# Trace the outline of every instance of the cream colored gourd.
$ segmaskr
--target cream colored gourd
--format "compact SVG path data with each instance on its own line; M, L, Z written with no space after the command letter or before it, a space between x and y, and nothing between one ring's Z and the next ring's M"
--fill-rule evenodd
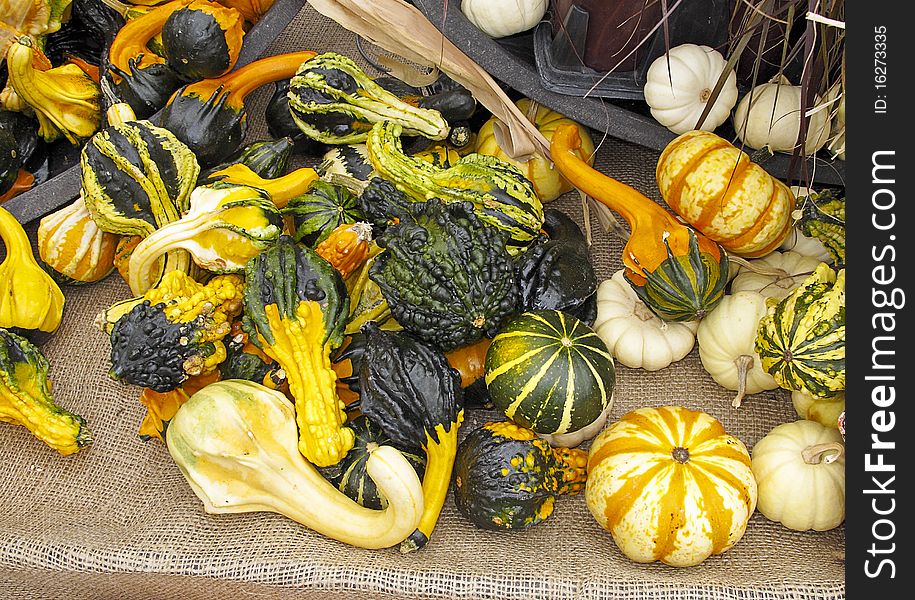
M739 541L756 506L757 486L750 468L750 456L744 444L737 438L727 433L721 423L706 413L675 406L664 406L656 408L642 408L626 414L596 437L589 450L585 501L591 513L601 526L608 530L624 555L637 562L661 561L669 565L681 567L699 564L710 556L725 552Z
M705 369L719 385L738 393L731 402L734 407L740 407L744 396L778 388L778 384L772 376L763 369L755 347L759 322L767 314L766 297L754 292L744 291L725 295L717 307L700 321L697 333L700 360Z
M840 80L832 86L827 94L826 101L836 101L830 106L831 122L831 137L827 145L827 147L833 159L845 160L845 145L846 141L845 130L845 115L846 111L844 86Z
M500 38L530 30L543 18L549 5L549 0L462 0L460 3L461 11L472 24L488 35L494 38Z
M827 427L838 428L838 419L845 409L845 391L832 396L824 397L816 397L801 391L791 391L791 397L794 408L800 418L817 422Z
M597 313L593 328L606 345L612 356L622 364L631 368L641 368L651 371L660 370L685 357L694 347L699 321L679 322L662 320L640 300L626 279L621 269L599 284L597 291Z
M297 450L298 435L293 405L282 393L249 381L225 380L206 385L180 407L167 428L166 441L169 453L208 513L277 512L333 539L362 548L387 548L398 544L409 536L418 525L425 505L421 485L413 468L397 449L383 445L370 453L365 469L389 504L384 510L368 510L345 496L322 476Z
M91 216L81 195L72 203L42 218L37 229L37 247L40 259L56 272L76 282L88 283L100 280L109 274L114 268L114 256L120 236L100 230Z
M845 519L845 469L844 446L839 430L808 420L799 420L777 426L752 448L752 471L758 485L758 509L766 518L780 523L790 529L800 531L825 531L839 526Z
M783 250L790 250L829 264L833 264L834 260L828 249L822 241L814 237L807 237L797 226L793 226L785 240L778 249ZM802 206L807 198L813 191L811 188L802 186L791 186L790 189L796 199L797 206ZM794 217L796 222L799 217Z
M674 47L653 61L646 74L646 81L643 93L652 115L658 122L678 135L694 129L713 131L727 120L738 96L735 71L730 68L721 53L707 46L688 43ZM697 126L721 75L727 69L728 73L725 82L701 126Z
M742 267L731 283L731 293L742 291L756 292L767 298L784 299L790 292L798 287L816 268L820 264L818 260L793 251L779 252L775 251L763 257L748 261L749 267Z
M785 78L779 80L761 84L755 87L739 101L734 111L733 122L738 138L748 146L755 149L767 148L773 152L793 152L796 147L801 121L804 115L801 105L801 87L792 85ZM803 146L803 155L813 155L828 142L831 129L828 110L821 110L811 114ZM812 106L818 105L823 101L817 95Z

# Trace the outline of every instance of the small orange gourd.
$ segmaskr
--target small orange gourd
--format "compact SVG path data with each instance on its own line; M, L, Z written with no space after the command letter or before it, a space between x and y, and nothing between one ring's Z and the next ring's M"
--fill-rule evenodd
M326 260L345 278L361 266L368 259L371 249L372 229L370 224L365 222L357 222L355 223L344 223L335 228L326 239L319 243L315 250L320 256Z
M677 137L666 146L657 162L656 177L660 192L666 203L688 223L733 254L745 257L761 257L778 248L793 228L791 215L795 208L795 197L786 185L768 173L745 153L714 133L694 129Z
M99 230L80 196L71 204L42 218L37 231L37 242L39 255L43 262L60 275L65 282L88 283L97 281L108 275L114 268L114 257L120 236Z

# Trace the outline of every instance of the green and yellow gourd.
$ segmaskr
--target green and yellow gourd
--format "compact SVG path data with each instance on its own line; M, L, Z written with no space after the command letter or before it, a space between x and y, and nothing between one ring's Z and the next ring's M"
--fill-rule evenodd
M437 140L446 138L450 128L440 111L413 106L374 82L352 59L334 52L326 52L305 60L291 79L288 92L289 106L293 119L303 133L312 139L329 144L351 144L365 141L374 123L388 121L399 124L407 135L418 135Z
M471 202L480 221L505 232L508 236L507 246L510 254L516 255L529 246L539 233L544 221L543 207L531 183L518 168L496 157L473 153L463 157L450 167L443 169L428 161L404 154L400 138L403 128L394 121L385 121L374 124L366 142L370 161L378 174L389 181L414 202L423 202L431 198L441 198L446 204L456 202Z
M116 103L108 111L109 126L96 133L83 147L80 157L80 172L83 201L99 229L112 234L146 237L162 226L176 221L188 210L190 195L196 185L200 167L193 153L169 131L146 120L136 120L133 111L125 103ZM155 280L163 273L175 269L187 272L191 266L189 255L183 249L168 253L157 269Z
M282 210L283 215L292 219L292 238L313 247L327 238L334 229L345 223L353 223L363 220L364 216L358 205L357 197L343 186L319 180L312 183L307 192L291 199Z
M199 177L198 184L213 183L224 179L225 173L219 172L235 164L241 164L247 167L256 175L265 179L272 179L280 177L286 173L294 145L293 140L288 137L280 137L281 138L257 141L246 145L227 158L224 162L209 168L201 170Z
M616 376L614 362L605 344L593 330L578 319L558 310L527 311L512 318L499 330L486 354L485 382L493 404L515 423L532 430L555 445L573 447L594 436L603 426L612 407Z
M764 370L772 375L780 387L794 391L802 391L816 397L831 396L845 388L845 270L841 269L837 274L825 263L821 263L814 272L795 290L781 301L768 300L768 313L760 320L755 350L760 358Z
M349 299L345 285L339 273L312 249L295 242L289 236L282 236L275 244L249 261L245 268L244 329L255 344L284 370L295 405L299 432L298 446L302 456L319 468L338 463L353 446L355 439L353 431L344 425L346 418L343 404L336 392L336 375L331 367L330 354L343 343L343 331L349 310Z
M520 530L529 528L541 522L553 514L556 499L561 495L575 495L583 490L586 478L587 452L579 449L553 448L529 429L522 428L510 421L485 423L467 435L458 447L454 470L454 501L460 513L478 527L493 530Z
M824 245L837 267L841 268L845 263L845 240L846 234L845 220L846 198L840 197L834 190L824 190L818 193L812 193L805 197L799 199L799 208L801 215L795 226L804 236L817 239Z
M62 455L70 455L87 446L93 439L83 418L66 410L55 403L52 395L48 361L38 348L24 338L0 327L0 421L25 426L39 439Z

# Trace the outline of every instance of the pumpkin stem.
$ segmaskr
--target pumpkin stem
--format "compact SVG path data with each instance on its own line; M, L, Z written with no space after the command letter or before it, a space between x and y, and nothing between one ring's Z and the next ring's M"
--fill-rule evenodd
M802 457L807 464L819 464L823 463L828 464L834 462L845 454L845 446L840 442L832 442L809 446L802 451Z
M672 451L672 457L677 463L684 464L688 462L690 457L689 451L687 448L679 447L675 447Z
M750 355L740 355L734 360L738 373L738 385L737 394L732 401L733 408L739 408L746 393L746 383L748 372L753 364L753 357Z
M783 269L775 267L762 266L754 261L749 261L741 257L732 255L729 254L729 260L739 265L739 267L761 275L772 276L781 279L788 279L792 278L792 275Z

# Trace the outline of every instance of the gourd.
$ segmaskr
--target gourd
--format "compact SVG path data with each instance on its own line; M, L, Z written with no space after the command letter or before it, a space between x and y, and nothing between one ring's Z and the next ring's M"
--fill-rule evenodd
M373 126L366 142L370 161L380 177L395 183L397 189L416 202L423 202L432 197L441 198L444 203L471 202L481 222L505 231L508 235L508 250L514 256L524 250L538 234L543 222L543 207L530 181L514 166L495 157L473 153L463 157L454 165L446 169L439 168L429 162L407 155L403 151L400 136L403 130L399 124L392 121L380 121Z
M844 446L841 435L837 430L809 420L800 420L778 425L754 445L752 452L752 468L759 490L758 510L768 519L780 523L790 529L800 531L825 531L839 526L845 519L845 469Z
M282 233L283 225L280 212L265 192L251 187L220 183L195 188L190 197L190 208L180 219L161 227L141 241L132 252L128 267L130 288L135 295L141 295L155 283L159 275L152 275L153 268L163 254L180 249L187 251L195 263L202 268L216 273L239 272L244 269L247 262L277 240Z
M616 376L614 361L603 342L592 329L577 319L560 311L528 311L515 316L499 329L486 354L485 369L485 383L494 406L520 426L531 429L554 446L574 447L595 436L603 426L612 407Z
M39 135L47 142L52 142L62 136L75 146L80 145L98 130L101 120L101 92L99 86L75 64L64 64L52 68L50 61L40 51L38 42L27 36L21 36L14 41L6 51L6 63L9 74L7 84L15 93L19 101L33 111L39 125Z
M493 38L500 38L520 33L531 29L543 18L549 5L547 0L479 0L463 0L460 5L461 10L465 17L476 27Z
M551 160L538 153L523 162L510 157L499 145L495 132L499 122L496 117L492 117L481 126L477 135L475 149L477 153L495 156L516 166L532 184L537 195L543 203L554 200L564 193L571 191L573 187L554 166ZM549 141L558 125L569 124L578 126L582 145L575 151L580 159L593 166L594 158L594 144L587 129L561 114L527 98L521 98L515 102L516 106Z
M710 556L723 553L738 543L757 504L757 486L751 467L750 456L743 442L726 431L718 420L706 413L677 406L661 406L654 408L641 408L627 413L597 436L590 447L585 497L588 508L599 524L610 532L615 543L630 560L643 563L659 561L675 567L696 566Z
M311 246L319 244L341 225L354 223L365 218L359 207L356 196L343 186L319 180L312 183L307 192L291 199L282 210L283 215L292 218L292 238Z
M731 292L746 291L756 292L767 298L783 299L816 269L821 262L813 258L791 251L774 251L761 258L749 261L748 267L741 267L731 283Z
M826 263L822 263L800 286L779 302L769 301L767 312L760 321L755 347L764 370L771 374L780 387L794 391L803 391L817 397L828 396L845 389L845 270L841 269L837 275Z
M333 182L336 175L353 178L358 181L367 182L374 173L374 169L370 161L365 143L356 143L352 144L341 144L331 147L322 157L321 161L316 169L323 180Z
M831 263L833 259L831 254L822 241L815 237L809 237L803 233L797 225L799 217L803 216L802 208L797 208L792 216L795 221L795 225L779 248L781 251L790 250L815 259L819 262ZM790 186L790 190L795 195L797 207L802 207L807 203L807 197L814 193L811 188L803 186Z
M388 446L382 446L371 452L365 469L389 503L386 509L377 511L361 507L333 487L296 449L296 413L283 394L251 382L232 380L213 383L200 390L178 409L166 432L166 444L170 455L207 512L212 514L269 511L279 513L324 535L354 546L366 548L383 548L398 544L415 529L424 507L422 489L413 469L398 451Z
M162 26L161 35L163 55L168 65L185 81L194 81L222 76L234 67L241 49L244 33L244 18L238 10L207 0L193 0L192 2L172 12Z
M374 122L387 121L399 124L407 135L419 135L438 140L446 138L450 127L440 112L410 105L377 84L350 58L334 52L327 52L304 60L291 79L288 94L289 106L293 119L303 133L312 139L329 144L348 144L364 142Z
M78 197L74 202L42 218L37 229L37 242L39 257L63 282L78 283L88 283L98 281L107 276L114 268L114 256L120 236L100 230L88 211L82 197Z
M426 453L426 467L422 482L425 505L422 517L416 529L401 545L401 552L410 552L425 546L431 537L449 489L457 447L457 437L464 413L460 376L448 363L441 351L406 332L387 332L370 321L362 329L366 341L359 369L360 410L378 424L397 446Z
M226 358L220 363L218 368L221 379L242 379L255 382L271 389L276 389L284 392L288 391L288 384L284 371L280 368L279 364L268 356L249 340L248 335L241 329L242 321L236 320L232 324L229 334L224 340L226 351Z
M273 179L283 176L287 171L294 144L292 139L288 137L280 137L278 138L253 142L241 148L230 156L222 163L201 171L197 184L203 184L221 179L226 173L218 173L226 168L236 164L242 164L249 168L258 177L266 179Z
M257 23L270 9L276 0L220 0L220 4L238 10L242 15L245 21L253 25Z
M625 279L624 273L622 268L600 283L597 290L597 312L594 329L616 361L628 367L656 371L684 358L694 347L699 322L672 322L661 319L642 302Z
M298 449L307 460L318 467L330 466L342 459L354 444L354 433L343 424L346 419L343 402L337 396L335 382L336 377L330 363L330 354L343 342L343 331L349 310L349 298L343 280L328 262L306 246L296 243L287 236L281 236L277 242L250 260L245 267L244 330L252 341L285 371L294 405L299 430Z
M704 235L682 224L663 208L634 189L597 171L576 156L574 152L582 144L576 127L566 125L557 129L551 141L551 156L558 169L577 188L622 215L630 225L631 233L623 251L622 261L625 268L625 276L641 300L664 320L688 321L701 319L720 302L728 281L728 257L719 245Z
M213 373L227 356L223 340L230 333L232 321L241 313L244 282L239 274L217 275L202 285L182 271L170 271L164 275L159 283L141 296L116 303L97 317L98 326L110 334L111 350L111 367L108 374L112 379L162 392L171 391L183 384L188 378Z
M171 96L162 110L160 123L192 150L200 164L206 167L220 163L238 149L245 137L247 130L247 112L244 101L251 92L266 84L291 77L301 63L316 54L310 50L276 55L253 61L220 77L204 79L181 87Z
M713 133L695 130L684 133L667 144L657 163L656 176L660 192L666 203L688 223L733 254L750 258L764 256L779 246L792 228L792 213L795 208L795 198L788 187L751 160L748 155Z
M725 296L719 306L698 324L697 335L700 360L704 368L719 385L737 392L731 403L735 408L740 406L745 396L780 387L777 382L765 369L756 348L757 331L761 320L767 313L766 297L751 291L740 291Z
M444 204L437 198L424 203L413 203L397 224L389 226L377 240L378 245L386 250L376 257L369 271L369 276L379 287L396 321L405 329L446 352L485 337L493 337L506 319L515 312L518 299L518 287L514 277L514 266L506 249L504 234L494 228L483 226L469 203Z
M24 333L35 331L51 334L57 330L62 320L65 298L57 283L40 267L33 254L31 242L21 224L8 210L0 206L0 234L5 250L5 256L0 264L0 328L18 330Z
M308 191L313 183L319 179L317 173L311 167L300 167L284 175L271 179L264 178L243 163L235 163L213 172L210 176L210 180L230 184L240 185L258 189L265 192L274 205L280 209L284 208L290 200Z
M369 245L368 256L361 266L348 276L345 281L351 299L349 316L345 329L346 335L352 335L358 332L365 323L372 320L380 327L387 330L403 330L402 326L394 320L389 306L378 284L370 278L370 272L377 256L384 252L374 239Z
M345 278L361 266L368 259L371 247L372 229L370 224L363 222L343 224L334 229L326 238L315 247L316 253L324 258Z
M0 421L24 426L40 440L62 455L69 455L77 452L91 443L92 435L83 418L57 405L52 395L48 361L38 348L26 339L4 328L0 328Z
M826 189L816 192L805 188L803 195L799 197L798 208L795 212L795 226L791 240L792 248L799 252L806 253L823 262L831 263L840 268L845 264L845 218L846 198L840 196L836 190Z
M149 50L148 45L152 39L160 34L163 26L172 13L193 0L173 0L155 7L141 16L130 19L118 30L108 49L108 70L112 77L115 93L120 100L128 104L140 119L148 118L161 109L181 83L179 76L166 62L164 58Z
M8 199L23 189L29 189L36 178L23 169L39 145L38 127L36 121L21 113L0 109L0 199Z
M800 418L817 422L827 427L838 428L838 417L845 411L845 391L839 392L834 395L823 397L816 397L801 391L791 391L791 397L794 408Z
M484 378L486 354L492 342L490 338L484 337L480 341L453 349L445 354L449 364L458 371L461 377L461 387L465 389Z
M520 288L519 310L561 310L591 325L596 313L596 293L598 282L589 254L588 243L577 224L566 214L556 209L546 208L544 214L543 233L520 255L516 257L516 274Z
M803 156L813 155L829 141L831 128L828 109L810 113L805 139L797 143L802 119L809 108L801 105L801 86L792 85L783 75L781 78L756 86L742 97L734 110L733 123L738 138L749 147L755 149L767 148L771 152L792 152L798 149ZM816 94L812 106L822 104L822 98Z
M644 97L655 120L677 135L693 130L714 131L728 119L731 110L737 102L738 93L736 72L730 68L721 53L709 46L686 43L671 48L652 62L645 74ZM723 75L724 81L712 105L708 105L713 92ZM703 121L699 121L705 111L706 115Z
M367 475L366 464L376 449L383 446L395 447L410 464L421 480L425 469L425 455L398 448L394 445L390 437L384 434L380 427L363 415L361 415L347 422L355 435L355 442L353 447L342 460L335 465L319 469L319 472L344 494L361 506L372 509L385 509L388 505L388 500L380 494L374 481Z
M288 137L294 141L296 152L301 154L319 156L326 151L327 146L310 138L303 133L293 119L289 106L288 92L289 86L289 79L274 82L274 92L270 97L264 110L264 119L266 123L268 133L275 138Z
M556 499L562 495L575 495L583 490L586 477L587 452L579 449L553 448L529 429L523 428L510 421L485 423L468 434L458 446L454 470L454 499L459 512L477 527L492 530L524 530L540 523L553 514Z

